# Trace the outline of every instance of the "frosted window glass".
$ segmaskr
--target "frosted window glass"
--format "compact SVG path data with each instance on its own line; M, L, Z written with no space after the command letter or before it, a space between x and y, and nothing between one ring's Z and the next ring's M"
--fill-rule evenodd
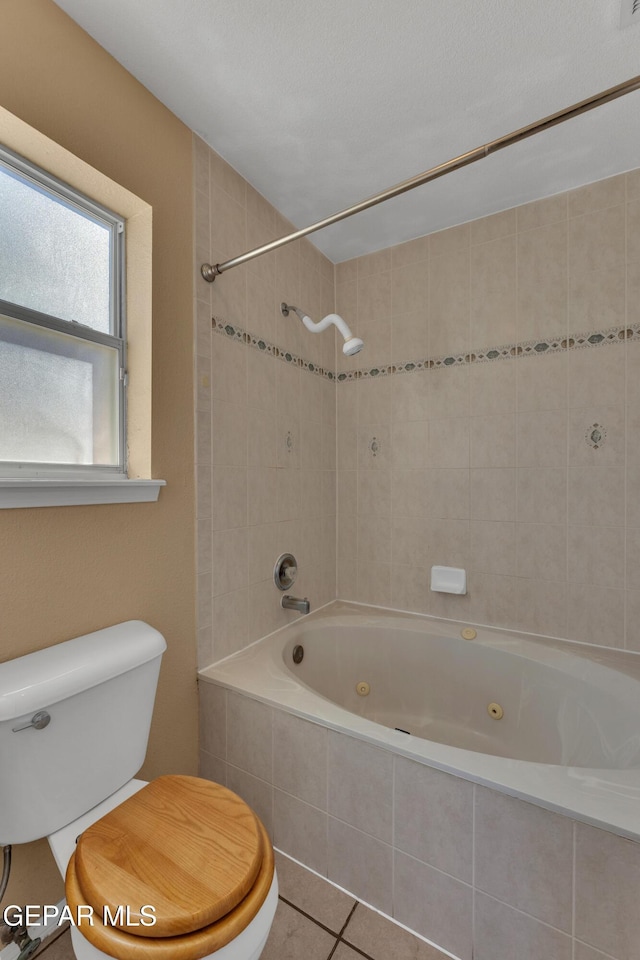
M119 355L116 349L0 315L0 460L35 463L118 465L118 395Z
M8 170L0 165L0 298L61 319L78 322L105 333L113 333L110 328L110 248L112 228Z

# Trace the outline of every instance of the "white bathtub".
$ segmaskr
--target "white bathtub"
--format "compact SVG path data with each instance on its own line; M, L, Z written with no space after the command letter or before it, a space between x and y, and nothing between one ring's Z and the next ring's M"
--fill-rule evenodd
M480 628L472 641L460 637L465 625L415 616L401 616L343 604L334 605L281 630L228 659L200 671L200 677L328 727L365 740L399 754L634 839L640 839L640 659L639 655ZM293 663L292 652L300 644L305 654L299 665ZM371 687L367 696L358 695L355 687L363 681Z

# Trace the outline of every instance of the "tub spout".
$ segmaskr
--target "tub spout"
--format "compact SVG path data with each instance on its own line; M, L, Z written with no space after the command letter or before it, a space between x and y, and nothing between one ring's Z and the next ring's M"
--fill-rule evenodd
M307 598L301 599L288 595L284 595L281 600L281 606L286 609L291 609L299 611L300 613L307 614L310 612L310 603Z

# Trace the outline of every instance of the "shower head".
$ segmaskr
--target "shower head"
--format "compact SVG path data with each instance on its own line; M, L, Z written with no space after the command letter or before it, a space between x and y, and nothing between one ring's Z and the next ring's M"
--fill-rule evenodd
M352 336L346 339L342 349L344 355L349 356L357 354L364 346L363 342L359 337Z
M332 324L337 327L344 339L343 352L346 356L351 356L359 352L364 346L363 342L360 338L353 336L348 326L342 317L337 314L330 314L326 316L320 321L316 323L300 309L296 307L283 302L281 305L281 311L284 316L288 316L291 311L295 312L305 326L310 332L317 333L324 331Z

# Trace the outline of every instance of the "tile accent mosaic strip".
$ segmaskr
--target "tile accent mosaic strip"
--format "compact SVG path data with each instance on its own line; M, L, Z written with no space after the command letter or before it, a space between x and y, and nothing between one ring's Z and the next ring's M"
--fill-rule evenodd
M220 319L212 317L212 330L217 333L246 344L258 350L292 365L299 367L328 380L335 380L335 373L278 346L269 342L263 338L257 337L237 326Z
M640 341L640 323L582 334L509 344L461 354L394 363L371 368L361 368L345 372L335 373L253 335L239 327L214 317L211 322L213 331L249 345L254 348L327 379L339 382L368 379L429 369L438 369L526 356L537 356L561 352L567 350L588 348L626 341Z

